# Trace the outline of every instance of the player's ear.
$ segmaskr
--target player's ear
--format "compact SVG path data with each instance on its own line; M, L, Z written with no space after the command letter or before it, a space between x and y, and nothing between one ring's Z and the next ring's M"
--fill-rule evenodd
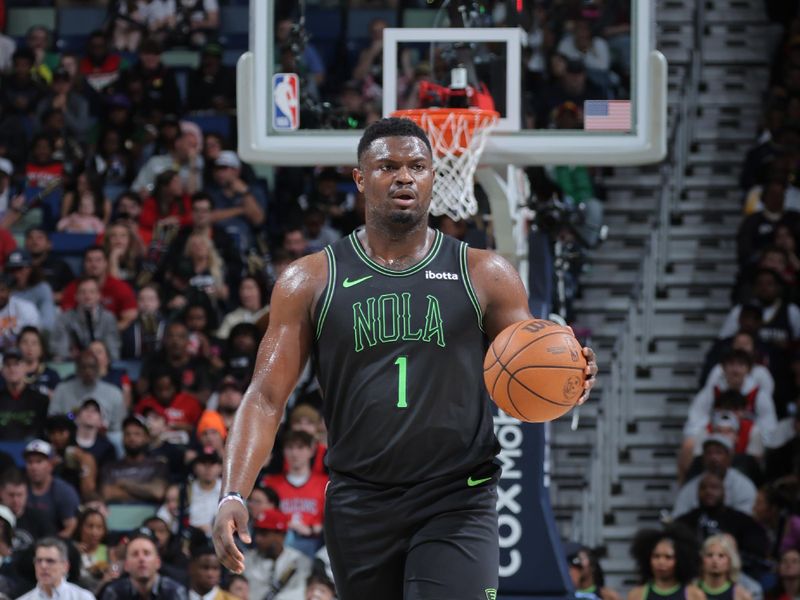
M364 179L362 171L357 167L352 170L353 179L357 186L359 192L364 193Z

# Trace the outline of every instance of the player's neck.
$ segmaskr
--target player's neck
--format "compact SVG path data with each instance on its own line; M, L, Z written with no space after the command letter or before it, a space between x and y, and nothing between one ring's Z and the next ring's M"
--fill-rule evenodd
M373 222L367 222L363 232L359 235L359 239L369 257L388 268L400 270L413 266L423 258L429 249L434 237L434 232L427 227L427 223L424 221L408 229L395 228L391 226Z

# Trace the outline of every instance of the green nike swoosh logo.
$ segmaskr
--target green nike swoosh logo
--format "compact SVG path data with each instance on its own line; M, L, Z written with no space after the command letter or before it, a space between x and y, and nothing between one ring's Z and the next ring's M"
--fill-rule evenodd
M342 284L343 288L348 288L359 284L373 277L372 275L368 275L358 279L353 280L349 280L349 278L345 278Z
M478 479L474 479L470 476L467 481L467 486L472 487L479 485L488 481L492 479L489 477Z

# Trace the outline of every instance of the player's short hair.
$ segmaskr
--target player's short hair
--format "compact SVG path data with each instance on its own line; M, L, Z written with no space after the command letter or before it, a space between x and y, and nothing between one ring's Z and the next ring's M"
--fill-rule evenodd
M382 119L373 123L366 128L359 142L357 150L357 159L360 164L364 154L375 140L387 137L416 137L424 142L429 152L432 154L432 146L425 131L410 119L392 117Z

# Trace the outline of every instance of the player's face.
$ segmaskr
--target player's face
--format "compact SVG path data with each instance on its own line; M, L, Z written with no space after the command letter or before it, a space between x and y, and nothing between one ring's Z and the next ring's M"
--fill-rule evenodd
M719 544L712 544L704 551L703 558L703 573L710 575L725 575L729 573L730 569L730 558L724 550Z
M395 136L375 139L362 157L360 167L354 170L354 179L360 192L366 196L366 220L390 226L402 225L410 228L426 222L434 178L434 172L431 155L426 145L421 139L411 136Z

